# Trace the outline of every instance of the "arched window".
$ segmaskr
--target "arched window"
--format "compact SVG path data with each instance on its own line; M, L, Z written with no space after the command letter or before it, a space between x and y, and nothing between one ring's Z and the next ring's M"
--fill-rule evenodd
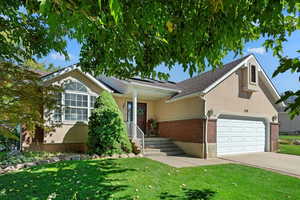
M66 83L64 87L66 89L64 90L69 90L83 92L88 92L87 88L81 83L77 81L72 81L67 83Z

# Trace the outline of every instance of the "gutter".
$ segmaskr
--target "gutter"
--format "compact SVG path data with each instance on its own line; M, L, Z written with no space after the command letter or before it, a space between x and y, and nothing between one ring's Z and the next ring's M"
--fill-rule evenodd
M205 129L203 132L203 145L204 143L203 148L203 158L206 159L207 159L208 149L207 133L208 127L208 118L207 113L206 102L207 102L204 96L200 96L200 98L204 101L204 105L205 121L205 125L204 129Z
M176 98L172 98L164 102L166 103L170 103L180 100L187 98L194 97L196 97L200 95L203 95L203 92L201 91L199 92L193 93L191 94Z
M135 82L131 81L127 81L130 83L125 83L129 85L129 84L137 86L146 87L156 89L164 90L174 92L181 93L181 90L169 88L158 86L149 85Z

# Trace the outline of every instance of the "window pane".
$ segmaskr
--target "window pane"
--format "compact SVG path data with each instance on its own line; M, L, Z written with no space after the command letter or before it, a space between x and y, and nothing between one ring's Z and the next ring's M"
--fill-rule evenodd
M66 106L70 106L71 105L71 101L69 100L65 100L65 104Z
M83 121L87 121L88 119L88 111L87 109L79 108L66 108L65 111L65 120Z
M65 108L65 120L71 120L71 113L70 115L71 111L70 108Z
M127 105L127 121L129 121L129 122L133 121L133 107L132 102L128 102Z
M82 109L83 116L83 120L87 121L88 119L88 110L86 109Z
M85 102L82 102L82 107L87 107L88 105L87 104L89 103Z
M71 99L70 94L69 93L65 93L65 99Z
M73 101L71 101L71 106L76 106L76 101L71 100Z
M87 92L87 89L83 84L78 81L71 81L67 83L66 83L64 87L66 90L70 90L83 92Z
M251 67L251 82L255 83L256 81L256 68L253 64Z
M83 98L81 97L84 95L77 95L77 101L82 101Z
M90 96L90 107L94 108L96 100L96 96Z
M71 100L76 101L76 94L71 94Z

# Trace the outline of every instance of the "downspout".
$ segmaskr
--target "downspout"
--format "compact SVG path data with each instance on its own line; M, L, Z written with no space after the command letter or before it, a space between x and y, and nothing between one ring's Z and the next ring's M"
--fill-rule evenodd
M203 158L206 159L207 159L208 150L207 139L207 134L208 124L208 120L206 104L206 99L202 96L199 97L204 101L204 114L205 122L203 134Z

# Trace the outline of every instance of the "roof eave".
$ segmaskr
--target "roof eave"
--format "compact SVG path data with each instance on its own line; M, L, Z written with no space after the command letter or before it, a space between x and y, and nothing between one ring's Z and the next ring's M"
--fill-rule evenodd
M92 75L87 72L83 72L79 66L75 65L68 67L60 71L55 72L48 75L43 76L41 79L45 82L49 81L66 73L77 70L80 73L85 76L93 82L98 86L111 93L113 93L113 91L105 85L95 78Z
M130 80L128 84L130 84L136 86L146 87L156 89L165 90L167 91L180 93L181 91L181 90L169 88L157 86L148 85L146 84L138 83L131 81Z
M193 97L202 96L203 94L202 90L201 92L199 92L191 93L191 94L176 98L172 98L168 100L164 101L167 103L170 103L180 100Z

